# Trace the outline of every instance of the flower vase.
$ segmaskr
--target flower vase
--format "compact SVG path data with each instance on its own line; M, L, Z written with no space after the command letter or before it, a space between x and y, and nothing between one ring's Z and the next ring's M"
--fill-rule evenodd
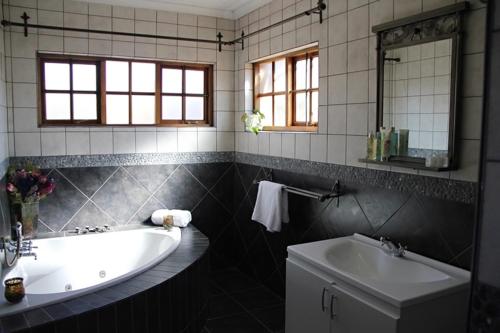
M16 222L21 222L22 226L22 233L24 238L28 239L35 238L37 234L38 224L39 208L39 204L38 200L33 202L25 203L24 202L11 204L11 224L14 228L12 229L15 230ZM15 233L13 230L13 239L15 239Z

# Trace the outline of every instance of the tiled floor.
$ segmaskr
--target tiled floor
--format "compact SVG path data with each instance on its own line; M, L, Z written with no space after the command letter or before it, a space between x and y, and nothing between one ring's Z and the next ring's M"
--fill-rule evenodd
M284 308L284 300L280 297L265 287L235 269L231 268L226 270L213 272L211 280L211 293L209 317L206 327L202 333L279 333L284 332L285 315Z

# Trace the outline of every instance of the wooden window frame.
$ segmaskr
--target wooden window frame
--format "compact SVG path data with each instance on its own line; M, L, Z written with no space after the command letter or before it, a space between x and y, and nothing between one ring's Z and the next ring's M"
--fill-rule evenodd
M176 62L170 62L140 59L107 57L101 57L37 53L37 59L38 75L37 79L38 87L38 127L61 126L75 127L82 126L113 127L208 127L213 126L213 64L196 64ZM195 121L187 120L162 120L162 94L162 69L166 67L172 67L189 69L204 70L205 76L204 94L183 94L185 96L201 96L205 97L204 106L204 119ZM44 66L46 62L51 63L70 63L70 91L45 90L45 77ZM57 92L70 93L71 120L46 120L45 99L46 93ZM128 92L106 91L106 61L119 61L128 62L129 72ZM72 63L96 64L96 77L97 91L72 91ZM155 92L132 92L132 63L155 63ZM106 95L129 95L129 124L106 124ZM155 96L155 122L151 124L132 124L132 99L133 95ZM97 120L73 120L73 93L97 94ZM183 93L185 89L185 84L183 79ZM185 108L183 102L183 116L185 113Z
M295 131L316 132L318 129L318 123L312 123L308 124L301 122L296 122L295 117L296 113L295 106L295 94L305 92L309 95L316 91L319 93L319 87L295 90L296 76L295 65L298 60L310 58L319 57L319 51L317 47L299 51L263 60L253 64L253 80L254 96L253 100L254 106L259 105L259 98L269 96L273 96L272 103L272 108L273 126L265 126L264 131ZM260 65L272 62L272 72L273 88L271 93L260 93L260 88L258 80L256 79L259 72ZM281 92L275 93L274 88L275 62L283 59L286 61L286 88L285 92ZM286 126L274 126L274 96L285 95L286 111ZM311 119L312 109L312 99L308 98L309 108L309 119ZM312 60L310 66L310 81L312 84Z
M158 101L159 109L157 121L158 123L166 125L179 124L187 126L193 126L205 125L207 122L212 123L213 112L210 112L211 110L210 106L213 105L213 99L211 91L213 91L213 72L209 65L194 64L162 63L158 68L159 82L160 86L158 90L159 92L159 97ZM163 68L178 69L182 70L182 93L166 93L162 91L163 75ZM182 120L162 120L163 96L177 96L182 97ZM204 120L189 120L185 118L186 114L185 102L187 97L204 97ZM187 70L195 70L204 72L204 92L201 94L186 93L186 76L185 74Z
M60 126L61 125L98 125L101 121L101 103L99 102L101 98L101 90L99 84L101 73L100 67L101 65L99 61L88 59L83 59L79 57L65 59L61 58L48 59L46 58L39 58L38 67L38 73L40 73L39 88L39 110L41 111L39 117L39 122L44 124ZM45 99L47 93L62 93L70 95L70 120L48 120L46 117ZM69 64L69 90L63 90L45 89L45 68L44 64L47 62L54 63ZM85 91L73 89L73 64L79 64L96 65L96 91L91 91L85 90ZM73 118L74 112L73 99L74 94L96 94L96 104L97 119L93 120L76 120Z

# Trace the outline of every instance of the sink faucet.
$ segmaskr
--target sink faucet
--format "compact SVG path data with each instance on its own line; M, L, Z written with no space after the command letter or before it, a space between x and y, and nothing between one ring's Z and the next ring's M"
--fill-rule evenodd
M380 239L382 247L387 246L387 252L391 255L395 257L403 257L405 254L406 247L402 246L399 242L398 245L397 245L387 237L381 237Z

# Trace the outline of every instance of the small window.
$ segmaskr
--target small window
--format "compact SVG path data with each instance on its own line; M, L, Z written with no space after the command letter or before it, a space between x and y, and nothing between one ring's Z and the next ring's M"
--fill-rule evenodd
M319 59L317 49L313 49L261 62L254 64L254 85L255 107L265 115L264 122L264 130L316 130L318 121L319 66Z
M43 80L41 80L41 95L42 118L45 123L54 124L95 124L99 123L99 106L98 102L99 98L98 81L99 63L94 61L83 61L61 60L59 61L47 61L41 63L41 71Z
M41 125L70 125L151 126L210 126L212 122L212 65L172 63L75 56L45 55L39 54L39 64Z
M191 124L204 123L208 121L209 97L209 72L207 67L178 66L166 65L161 67L161 123L180 123Z

